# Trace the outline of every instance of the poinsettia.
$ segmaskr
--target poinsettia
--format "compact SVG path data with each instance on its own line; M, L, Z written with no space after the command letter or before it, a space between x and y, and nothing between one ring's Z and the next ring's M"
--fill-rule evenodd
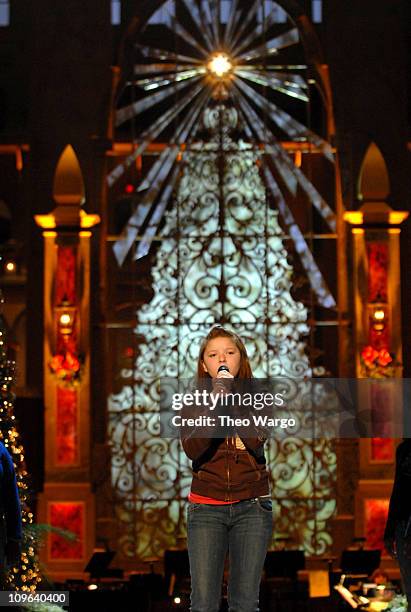
M362 350L360 355L362 368L362 375L368 378L389 378L395 376L395 367L400 364L395 363L393 355L390 354L388 350L384 348L379 350L376 349L370 345L366 345Z
M81 373L82 361L80 356L68 350L57 354L52 357L48 365L50 370L59 380L71 385L79 382Z
M393 360L389 352L385 349L381 349L378 354L377 360L380 366L385 366L392 362Z
M379 354L379 352L370 345L366 345L368 346L364 347L361 353L361 356L365 364L370 365L374 363L374 362L377 358Z

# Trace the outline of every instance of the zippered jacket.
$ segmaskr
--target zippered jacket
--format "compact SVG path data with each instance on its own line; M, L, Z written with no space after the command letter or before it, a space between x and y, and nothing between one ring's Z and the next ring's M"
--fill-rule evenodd
M260 437L250 438L240 438L245 446L244 450L237 448L235 442L235 437L217 438L206 438L182 437L181 441L185 452L192 461L193 477L191 491L197 494L225 501L248 499L269 494L269 481L264 452L264 446L265 438Z

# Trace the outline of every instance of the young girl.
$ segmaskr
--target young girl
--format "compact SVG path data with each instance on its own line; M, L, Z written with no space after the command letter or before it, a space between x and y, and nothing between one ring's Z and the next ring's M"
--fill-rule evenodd
M235 436L222 439L182 437L184 451L192 461L193 476L188 508L187 531L191 579L191 612L216 612L220 609L221 591L225 559L228 551L229 558L228 606L231 612L258 612L259 588L266 553L272 537L272 506L263 447L265 441L264 437L242 438ZM215 379L226 378L252 378L252 372L244 344L236 334L220 326L215 326L202 342L198 362L198 377Z

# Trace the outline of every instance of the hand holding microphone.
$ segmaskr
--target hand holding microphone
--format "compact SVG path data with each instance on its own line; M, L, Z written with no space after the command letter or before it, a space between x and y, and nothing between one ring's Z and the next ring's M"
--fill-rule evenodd
M231 380L235 378L230 372L228 366L225 364L221 364L217 371L217 377L213 383L213 387L216 392L220 393L224 393L228 391L231 386Z

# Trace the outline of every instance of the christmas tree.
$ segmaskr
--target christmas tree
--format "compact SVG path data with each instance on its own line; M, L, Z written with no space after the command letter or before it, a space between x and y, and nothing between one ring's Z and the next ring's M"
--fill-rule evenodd
M3 297L0 292L0 386L1 390L0 399L0 440L7 449L13 459L22 512L23 532L22 552L19 566L10 568L4 579L3 589L10 590L35 591L37 586L41 579L35 553L36 538L33 531L30 527L33 521L33 517L28 504L28 475L25 464L24 451L16 425L16 421L13 411L15 396L13 392L13 387L15 379L15 362L8 358L4 321L2 313Z

